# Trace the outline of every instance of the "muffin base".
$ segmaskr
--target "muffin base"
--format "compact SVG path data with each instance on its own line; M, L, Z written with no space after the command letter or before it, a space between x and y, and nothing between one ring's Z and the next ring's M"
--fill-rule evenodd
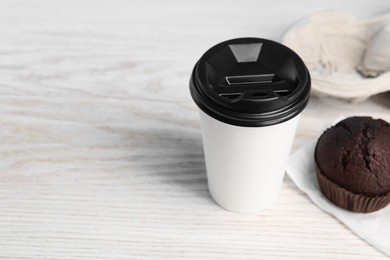
M383 208L390 203L390 192L384 195L380 196L368 196L360 194L356 194L341 187L337 184L332 181L323 174L316 163L316 172L317 178L320 188L322 192L325 196L329 200L336 205L342 208L353 212L366 213L373 212Z

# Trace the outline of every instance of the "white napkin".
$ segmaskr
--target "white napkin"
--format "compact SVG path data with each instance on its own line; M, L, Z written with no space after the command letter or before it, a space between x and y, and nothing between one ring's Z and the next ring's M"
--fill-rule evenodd
M300 190L306 193L315 204L321 209L337 218L354 232L369 243L389 256L390 256L390 205L378 211L371 213L353 213L338 207L333 204L321 193L315 172L314 157L314 151L317 140L313 140L289 157L286 169L287 173Z

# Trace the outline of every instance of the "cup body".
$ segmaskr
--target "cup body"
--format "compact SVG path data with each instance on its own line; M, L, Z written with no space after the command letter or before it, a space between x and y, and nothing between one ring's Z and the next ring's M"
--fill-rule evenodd
M237 126L218 121L206 114L199 109L201 125L203 145L205 157L209 191L214 200L221 206L228 210L239 213L256 213L270 206L276 200L284 177L285 169L285 164L289 155L295 134L300 115L295 116L287 121L277 124L269 126L257 127L247 127Z

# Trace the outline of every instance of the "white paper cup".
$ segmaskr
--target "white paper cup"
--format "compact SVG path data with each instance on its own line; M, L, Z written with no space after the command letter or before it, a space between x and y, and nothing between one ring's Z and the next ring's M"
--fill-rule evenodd
M191 94L200 111L202 134L209 190L215 201L224 208L234 212L243 213L256 213L268 207L276 200L284 177L285 165L290 152L300 115L307 103L310 95L310 75L305 65L298 55L288 48L276 42L257 38L240 38L221 43L213 47L204 54L195 66L190 82L190 88Z

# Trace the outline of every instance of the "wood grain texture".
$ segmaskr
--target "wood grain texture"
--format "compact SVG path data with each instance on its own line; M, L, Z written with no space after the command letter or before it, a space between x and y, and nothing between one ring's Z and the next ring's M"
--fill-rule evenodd
M197 259L385 259L384 255L361 239L339 222L319 209L286 177L278 201L271 208L258 215L243 215L226 212L213 202L208 193L197 110L189 95L188 82L193 65L203 52L212 45L226 39L242 36L255 36L276 39L295 21L309 14L325 10L343 10L364 17L380 14L390 9L388 1L331 1L315 2L307 0L291 1L204 1L48 1L6 0L0 2L0 259ZM386 93L357 104L326 98L313 97L302 116L294 146L294 150L320 134L328 123L340 115L370 115L390 120L390 95Z

